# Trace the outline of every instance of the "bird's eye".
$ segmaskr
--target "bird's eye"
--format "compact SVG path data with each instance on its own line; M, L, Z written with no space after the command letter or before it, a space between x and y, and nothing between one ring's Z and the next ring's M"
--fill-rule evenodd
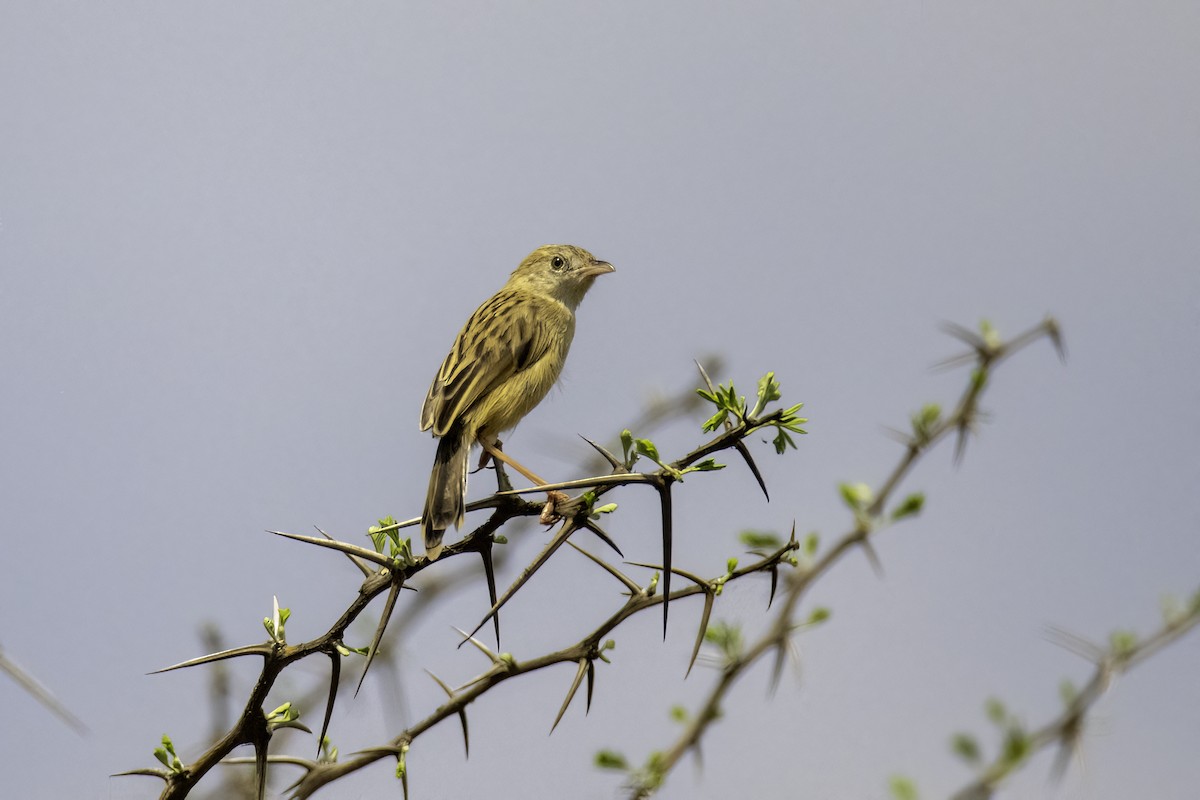
M551 258L551 267L556 271L560 271L565 268L567 262L562 256L556 255Z

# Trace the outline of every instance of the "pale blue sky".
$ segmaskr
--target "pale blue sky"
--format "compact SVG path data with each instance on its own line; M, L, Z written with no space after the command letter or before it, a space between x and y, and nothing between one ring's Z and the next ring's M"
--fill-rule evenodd
M0 506L7 535L0 565L0 643L91 726L80 740L9 682L0 679L0 773L5 797L153 798L155 783L107 774L145 765L164 730L188 758L209 742L206 673L143 674L202 652L197 628L214 621L232 644L260 641L273 594L293 609L292 638L317 636L358 588L345 561L263 534L266 527L355 539L380 514L416 515L435 445L416 425L424 390L462 321L537 244L575 242L617 266L586 298L564 384L506 441L541 475L569 477L588 450L575 433L604 439L634 417L644 399L693 381L692 358L719 351L746 392L766 369L778 372L787 400L807 402L810 435L783 459L758 444L773 500L764 504L745 470L689 479L678 498L678 565L715 576L745 527L838 533L848 524L834 488L843 479L879 483L900 451L884 432L926 401L952 402L964 377L927 368L958 349L936 326L988 317L1007 334L1057 314L1071 350L1065 367L1042 345L1003 367L985 404L994 415L958 470L939 452L904 487L928 493L925 515L879 539L883 581L858 557L843 563L811 596L835 612L827 627L800 636L803 673L767 701L765 668L745 678L705 742L706 767L681 766L663 798L884 798L889 774L911 774L927 797L943 797L970 777L946 746L954 730L986 731L981 704L994 693L1033 726L1057 713L1060 678L1084 679L1088 665L1044 637L1051 624L1100 641L1115 627L1152 628L1163 593L1195 591L1200 573L1200 378L1200 6L1184 2L676 3L8 3L0 13ZM671 704L695 705L713 679L701 668L681 684L699 606L680 602L665 646L654 616L617 631L613 665L602 667L590 717L573 707L551 739L545 735L572 677L568 667L507 686L473 706L471 760L450 723L418 741L409 759L414 797L614 797L620 780L589 766L594 751L613 746L637 761L672 742ZM1190 798L1200 781L1200 643L1193 637L1118 683L1084 740L1083 762L1056 791L1040 757L1002 798ZM404 645L403 711L386 705L382 671L339 707L331 734L344 753L379 743L442 700L421 666L461 683L482 669L477 654L455 649L451 625L472 626L487 603L480 583L415 626ZM561 553L506 612L505 646L519 658L566 646L620 603L616 584L572 553ZM656 515L648 498L626 494L608 528L632 560L658 559ZM759 627L766 580L731 588L715 614ZM382 764L322 796L353 799L398 790ZM668 456L700 442L699 419L656 436ZM280 701L325 678L316 663L280 682ZM529 560L545 537L535 528L514 536L515 559ZM234 671L234 696L244 696L254 671Z

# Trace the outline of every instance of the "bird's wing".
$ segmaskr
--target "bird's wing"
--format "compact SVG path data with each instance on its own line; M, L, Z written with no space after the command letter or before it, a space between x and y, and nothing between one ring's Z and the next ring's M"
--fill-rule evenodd
M533 294L502 290L476 310L459 334L430 388L421 413L421 430L433 429L434 434L440 436L474 404L492 389L544 357L552 343L554 325L548 322L565 312L559 302Z

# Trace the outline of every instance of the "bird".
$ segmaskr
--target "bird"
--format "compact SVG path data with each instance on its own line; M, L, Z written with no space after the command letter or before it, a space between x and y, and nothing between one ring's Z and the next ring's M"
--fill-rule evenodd
M547 483L500 451L499 434L514 427L539 404L559 378L575 332L575 311L596 278L616 269L578 246L558 244L541 246L528 255L512 273L505 285L469 317L440 367L421 408L420 431L430 430L439 439L421 518L421 527L427 557L432 561L441 555L443 534L452 525L459 529L464 521L469 455L476 442L483 448L480 467L490 458L505 462L538 485Z

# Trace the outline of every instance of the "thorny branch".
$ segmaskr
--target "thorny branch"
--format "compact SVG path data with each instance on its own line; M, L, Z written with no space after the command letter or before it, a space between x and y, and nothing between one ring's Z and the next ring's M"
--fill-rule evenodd
M460 541L445 548L441 561L470 552L483 557L493 605L474 631L493 619L499 642L499 610L565 542L620 581L627 593L626 601L606 620L570 647L521 661L506 653L497 654L470 633L463 636L487 657L490 665L480 675L455 689L431 675L447 695L445 704L382 744L339 761L324 737L339 686L340 660L350 652L341 641L347 629L378 595L387 593L389 610L414 577L432 565L427 559L413 555L397 532L419 522L417 518L372 530L392 537L392 551L386 554L322 536L278 535L343 552L366 576L356 598L324 635L300 645L287 645L278 609L268 643L221 651L166 668L176 669L247 655L262 656L263 668L237 722L197 760L186 765L159 754L167 769L130 772L164 778L163 798L184 798L212 767L226 760L237 745L254 745L258 794L264 794L266 762L299 765L305 773L291 788L292 797L305 798L339 778L386 758L393 758L407 795L406 753L420 735L445 719L458 716L468 750L467 706L494 687L515 677L567 662L577 665L574 679L551 730L555 727L586 677L588 706L591 700L595 663L613 643L605 638L631 616L662 604L665 630L668 601L703 594L705 604L692 655L693 664L704 637L715 597L726 583L764 571L772 576L772 596L783 564L799 567L786 573L784 597L766 633L747 648L729 656L700 710L692 716L677 741L632 777L631 796L650 797L686 752L697 749L705 731L720 715L720 704L731 686L761 658L774 652L776 680L797 622L796 611L808 588L851 550L858 546L875 562L870 540L891 522L920 510L920 496L910 496L884 516L896 489L923 455L951 434L957 434L956 458L960 456L979 415L978 404L994 366L1039 338L1050 338L1062 354L1061 340L1056 323L1051 319L1005 343L985 325L982 335L955 327L949 332L971 345L971 352L954 363L975 363L969 383L952 412L944 417L928 407L915 417L900 460L874 496L864 487L843 487L843 494L854 512L854 525L820 558L800 566L795 536L738 569L732 563L726 574L708 580L671 567L671 487L689 472L721 469L709 456L734 448L763 484L744 441L751 433L774 424L779 432L776 448L792 443L785 430L800 432L795 407L764 413L767 400L778 398L777 384L760 384L759 402L751 410L728 389L714 387L703 372L710 400L720 398L722 411L705 425L706 430L723 429L716 437L674 462L663 463L649 440L633 440L626 431L622 459L588 440L613 470L611 474L513 492L501 468L496 471L501 491L468 505L468 511L491 510L489 517ZM618 487L640 484L655 489L662 507L663 563L656 571L644 587L568 539L583 528L618 549L597 522L604 510L596 502ZM332 667L327 708L321 732L322 752L315 760L266 754L273 731L300 726L285 706L266 715L262 705L283 668L317 652L330 658ZM515 518L542 514L542 506L520 498L549 489L585 490L557 509L563 523L549 544L500 597L496 596L491 555L496 533ZM1162 644L1156 638L1116 659L1099 662L1097 676L1057 724L1059 734L1078 724L1111 675L1129 667ZM378 649L390 613L385 610L368 653L367 666ZM998 766L981 777L979 786L989 787L1008 773ZM655 461L660 469L646 473L632 470L640 455ZM671 591L671 574L687 578L691 585ZM1036 744L1054 739L1050 726L1033 735ZM959 798L987 797L969 786Z
M282 723L263 712L263 704L282 670L296 661L321 652L332 660L329 702L320 738L324 739L339 681L341 657L349 653L342 641L346 631L378 595L388 592L390 609L400 589L433 563L422 557L414 557L405 544L388 555L326 536L314 537L273 531L276 535L344 553L366 576L356 598L324 635L308 642L288 646L277 615L271 641L209 654L158 670L163 672L250 655L263 657L263 667L240 715L231 728L194 761L184 766L171 750L160 756L167 768L130 770L122 775L155 775L165 781L161 798L184 798L213 767L226 760L235 748L248 744L254 746L259 797L264 793L268 745L275 729L301 726L286 718ZM403 778L403 754L416 737L450 715L461 715L466 735L465 707L493 686L510 678L567 661L588 663L602 656L601 638L637 612L706 590L699 585L668 593L670 571L666 571L663 593L657 591L657 574L644 589L631 593L625 605L581 642L558 652L518 664L511 656L493 656L493 668L458 690L451 690L451 701L386 744L347 761L287 759L287 763L305 763L309 771L294 787L295 797L305 797L330 781L389 755L398 757ZM480 625L494 617L499 609L561 543L578 529L587 529L612 544L591 516L595 499L621 485L647 483L658 489L669 510L669 486L698 461L720 450L737 446L745 436L782 418L783 412L777 411L757 419L751 418L677 461L651 473L631 472L637 456L630 453L611 475L560 484L550 488L589 488L558 509L564 524L548 548L498 602L493 595L493 607ZM488 519L458 542L444 549L440 562L471 551L482 555L490 574L493 534L514 518L541 515L543 506L520 499L519 494L547 491L547 487L512 492L502 468L496 468L501 491L466 506L468 511L492 509ZM760 560L758 569L773 569L795 545ZM373 530L377 533L391 533L418 523L418 518ZM387 619L386 611L368 654L367 666L379 645ZM669 564L670 515L664 513L665 561ZM720 578L724 581L737 579L756 570L752 566ZM372 571L367 563L380 565ZM589 667L589 698L592 671Z
M767 631L742 652L729 654L718 678L698 710L690 716L678 738L667 750L655 755L639 773L632 776L630 797L643 799L654 794L685 754L697 748L705 732L720 716L721 703L737 680L766 655L775 653L775 680L781 667L792 636L797 627L797 608L809 588L854 548L861 547L873 564L877 562L869 539L888 525L884 513L901 481L910 473L922 456L947 437L958 434L957 455L961 457L966 438L979 414L979 403L992 368L1041 337L1051 338L1062 357L1061 337L1056 321L1051 318L1005 344L985 326L983 336L959 327L950 332L971 346L971 352L955 361L975 364L969 381L952 412L944 417L927 409L914 417L912 434L905 436L905 451L876 494L857 487L843 487L843 494L854 513L854 524L835 544L810 566L801 568L788 575L786 594Z

